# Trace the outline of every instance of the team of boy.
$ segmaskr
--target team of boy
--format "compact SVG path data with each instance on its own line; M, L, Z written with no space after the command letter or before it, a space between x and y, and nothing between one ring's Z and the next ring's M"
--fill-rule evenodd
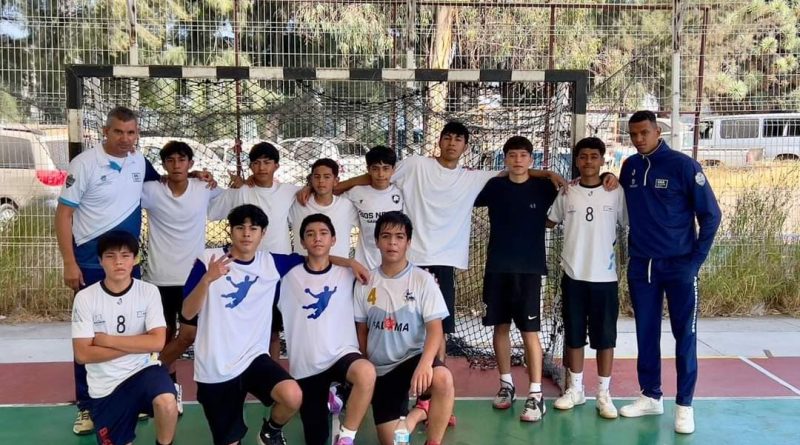
M147 278L158 286L162 298L149 311L133 310L141 323L123 335L148 336L140 341L108 341L115 333L95 320L109 319L107 301L121 301L119 283L108 278L111 269L119 276L124 268L103 263L104 254L137 250L113 240L95 251L107 278L76 296L73 327L77 361L90 363L88 409L93 415L108 395L140 390L153 405L131 404L96 418L98 442L112 436L111 443L130 443L138 413L156 413L159 443L171 443L176 427L164 405L181 393L179 384L159 378L195 338L195 374L199 398L216 443L238 443L245 435L242 405L248 392L272 408L258 435L259 444L285 443L281 427L299 410L307 443L320 444L328 439L328 388L335 382L352 384L345 417L336 438L338 444L351 444L371 401L379 440L387 445L401 416L412 430L419 422L427 421L428 444L441 443L453 409L453 378L444 365L444 334L453 332L454 268L466 268L472 205L488 207L491 227L484 282L485 326L494 326L494 346L500 373L500 389L492 405L499 409L511 408L517 393L510 373L510 321L522 331L530 384L521 421L540 421L546 410L541 390L542 353L538 335L541 276L546 274L545 226L564 225L565 247L561 258L569 388L553 405L560 410L586 403L582 381L583 350L588 332L590 346L598 351L598 413L605 418L618 417L609 390L618 308L615 251L617 226L627 224L622 190L606 190L599 175L605 148L601 140L591 137L577 143L574 154L581 177L562 195L555 190L563 181L558 175L530 170L532 143L523 137L511 137L504 147L506 173L470 171L458 166L470 134L462 124L451 122L441 132L437 158L411 157L398 163L393 150L378 145L366 155L368 174L339 184L337 162L325 158L314 162L309 177L310 197L298 192L299 187L274 182L279 154L270 143L258 143L250 152L251 179L246 186L220 193L188 178L193 153L185 144L170 142L160 153L168 174L165 182L144 185L141 202L151 220ZM701 224L700 246L679 254L691 256L690 279L696 296L696 275L713 239L716 201L698 165L689 165L697 188L691 199ZM694 431L690 405L696 370L694 321L684 318L683 358L679 358L679 387L682 410L676 411L676 432ZM645 376L640 353L641 400L622 410L623 417L660 413L660 382ZM230 228L230 248L204 250L206 213L212 220L226 215ZM86 181L85 162L76 162L61 196L65 207L82 210L80 195L69 190L77 180ZM285 317L290 373L277 364L274 313ZM360 228L356 258L370 267L369 283L354 286L354 272L361 266L349 260L351 227ZM114 359L162 351L161 365L149 359L120 371ZM109 154L98 166L119 173L138 164ZM75 273L68 247L65 258L65 280L71 287L93 273ZM637 188L635 171L622 167L625 193ZM654 320L641 320L636 310L640 349ZM131 277L132 261L126 290L154 289ZM77 225L68 239L83 240L80 216L69 214ZM687 307L686 293L667 288L667 296ZM86 356L87 346L112 349L95 355ZM408 390L418 397L414 409L408 411ZM632 254L635 228L645 224L631 217ZM93 341L86 325L86 316L95 321ZM145 173L134 171L128 179L141 183ZM85 300L91 300L99 312L88 315ZM355 319L352 329L342 328L342 319ZM291 226L296 253L289 256ZM181 320L181 335L175 338L176 318ZM100 384L96 374L116 376ZM134 151L121 143L119 156ZM272 341L260 334L269 328L273 331ZM134 132L120 139L135 144ZM266 237L268 222L278 226ZM331 333L311 339L308 332ZM694 231L694 219L683 221ZM639 122L631 119L631 135ZM114 141L113 125L106 139ZM648 163L647 150L638 150Z

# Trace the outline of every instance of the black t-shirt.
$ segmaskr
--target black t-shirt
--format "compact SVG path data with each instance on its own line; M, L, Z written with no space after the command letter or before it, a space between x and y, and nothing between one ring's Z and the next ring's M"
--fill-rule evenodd
M546 274L545 227L548 211L557 196L557 189L548 179L530 178L523 183L514 183L507 177L496 177L488 182L475 201L475 207L487 207L491 226L487 252L486 271L496 273L513 273Z

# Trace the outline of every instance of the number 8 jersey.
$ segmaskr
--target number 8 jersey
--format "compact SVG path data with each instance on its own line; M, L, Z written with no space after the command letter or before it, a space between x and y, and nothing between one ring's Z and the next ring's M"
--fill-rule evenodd
M134 279L128 289L119 293L114 293L105 288L103 281L91 285L77 293L74 300L72 316L72 338L94 338L96 333L118 336L142 335L153 329L166 326L159 292L156 286ZM138 354L128 354L105 362L86 364L88 386L90 396L95 399L107 396L122 382L145 367L158 364L148 352Z
M547 219L556 223L563 223L564 231L564 241L561 257L561 264L565 273L574 280L593 282L612 282L617 281L615 248L617 235L617 225L627 226L627 217L623 191L621 187L611 191L605 190L601 185L590 187L577 184L570 185L567 193L560 193L551 208Z

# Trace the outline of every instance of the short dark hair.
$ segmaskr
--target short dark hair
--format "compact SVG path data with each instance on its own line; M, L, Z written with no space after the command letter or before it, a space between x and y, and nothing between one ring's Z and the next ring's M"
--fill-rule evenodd
M122 122L128 122L132 120L138 121L138 116L136 112L127 107L123 106L117 106L110 110L107 115L105 125L106 127L110 126L112 118L118 120Z
M413 226L411 221L408 216L400 211L390 211L382 214L375 223L375 229L374 234L376 241L378 240L382 229L389 227L394 227L399 226L404 228L408 240L411 240L413 231Z
M631 124L637 123L645 121L649 121L655 125L657 125L657 119L656 115L652 111L646 110L639 110L634 113L629 119L628 123Z
M99 237L97 244L97 254L100 258L105 253L112 250L120 250L126 247L134 256L138 255L139 249L139 245L138 240L135 236L128 232L119 230L113 230L105 233Z
M377 145L369 150L365 155L367 166L369 167L376 164L382 163L394 167L397 161L397 156L394 150L382 145Z
M511 136L505 143L503 147L503 153L508 155L509 150L522 149L526 151L530 154L533 150L533 146L531 142L528 138L521 136Z
M244 224L246 220L250 219L250 224L256 226L266 229L269 223L268 217L260 207L250 204L245 204L233 208L228 215L227 219L230 227L232 227Z
M606 151L606 147L603 141L596 137L587 137L582 139L577 142L573 151L573 155L577 157L582 149L595 149L599 151L601 156L605 155Z
M335 177L338 177L339 171L339 166L337 162L332 159L328 158L322 158L317 160L312 164L311 169L312 175L316 168L321 166L328 167L331 169Z
M172 155L177 154L182 155L186 157L191 161L193 158L193 151L190 146L186 143L181 141L168 141L159 152L160 159L165 163L166 159Z
M440 138L446 134L450 134L458 136L463 136L465 140L465 144L469 142L469 131L467 127L462 123L457 121L450 121L445 124L440 134Z
M254 145L250 150L249 155L249 162L251 163L261 158L265 158L269 160L273 160L275 163L279 163L279 152L276 147L272 144L268 142L259 142Z
M335 229L331 220L328 216L320 213L317 213L306 216L301 223L300 230L300 235L301 239L304 238L304 235L307 228L311 223L323 223L327 226L331 233L331 235L335 237L336 235Z

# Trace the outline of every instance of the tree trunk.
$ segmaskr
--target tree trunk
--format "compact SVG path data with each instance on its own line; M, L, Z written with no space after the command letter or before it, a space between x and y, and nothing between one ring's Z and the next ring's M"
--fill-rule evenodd
M436 11L436 25L431 49L429 53L429 67L433 69L448 69L452 60L453 42L453 26L457 9L451 6L439 6ZM424 136L423 155L438 155L438 140L439 132L445 122L441 117L446 110L448 91L448 85L445 81L431 85L428 94L428 113L424 114L425 118L423 125L425 138Z

